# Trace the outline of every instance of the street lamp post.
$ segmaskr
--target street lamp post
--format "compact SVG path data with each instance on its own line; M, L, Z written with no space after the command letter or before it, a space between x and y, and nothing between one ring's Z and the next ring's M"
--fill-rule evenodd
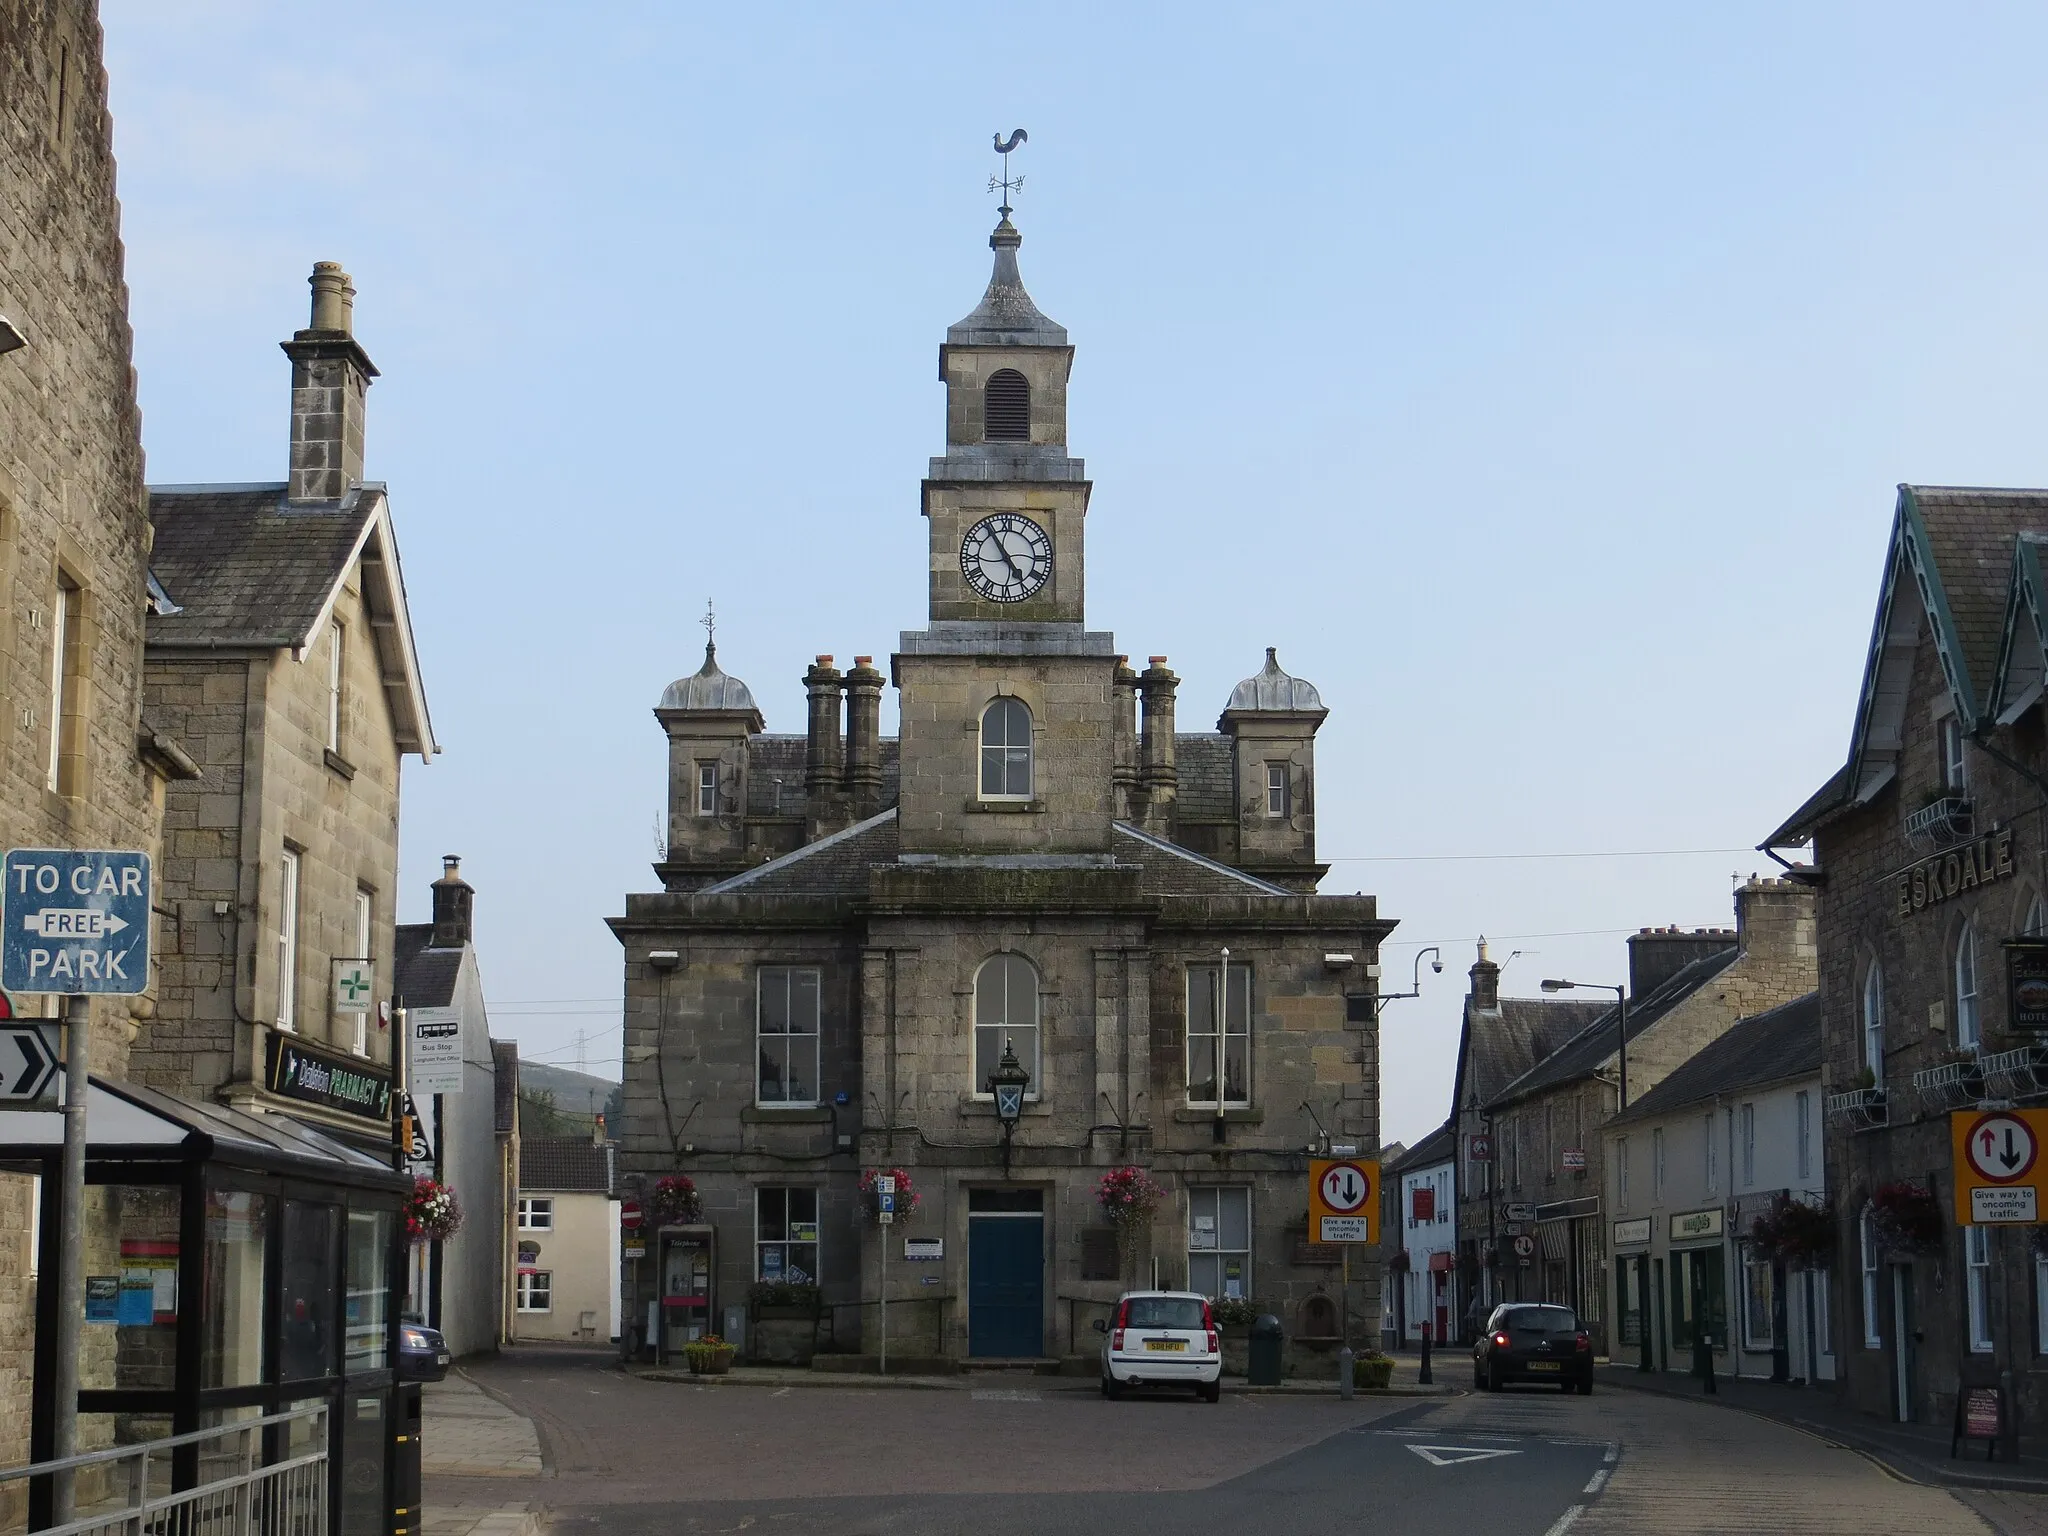
M1587 983L1561 979L1546 979L1541 982L1541 989L1545 994L1577 989L1612 990L1617 993L1618 1003L1617 1037L1619 1072L1619 1109L1625 1109L1627 1104L1626 1028L1627 1024L1627 992L1625 987L1611 984Z
M1015 1055L1013 1041L1006 1037L1004 1051L995 1070L989 1076L988 1085L1003 1132L1003 1163L1005 1180L1010 1176L1013 1134L1021 1114L1024 1094L1031 1078Z

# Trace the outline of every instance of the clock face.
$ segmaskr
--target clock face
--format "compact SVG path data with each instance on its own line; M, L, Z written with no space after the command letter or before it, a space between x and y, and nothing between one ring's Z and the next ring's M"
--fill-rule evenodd
M1030 598L1043 587L1052 570L1052 548L1048 534L1039 524L1019 514L1001 513L980 520L968 530L962 542L961 567L969 586L981 597L999 603L1015 603Z

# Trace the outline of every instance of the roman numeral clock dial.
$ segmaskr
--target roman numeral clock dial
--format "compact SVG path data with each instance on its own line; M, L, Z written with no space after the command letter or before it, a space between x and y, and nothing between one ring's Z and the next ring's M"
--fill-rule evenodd
M1048 534L1039 524L1021 515L1005 513L984 518L970 528L962 541L961 568L969 587L984 599L1000 603L1016 603L1030 598L1043 587L1052 570L1052 548Z

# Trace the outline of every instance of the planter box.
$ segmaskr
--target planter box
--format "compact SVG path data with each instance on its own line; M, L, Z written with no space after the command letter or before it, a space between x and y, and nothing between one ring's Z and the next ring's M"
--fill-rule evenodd
M1250 1324L1222 1324L1219 1329L1223 1360L1223 1375L1242 1378L1248 1375L1249 1337Z
M685 1360L692 1375L707 1375L714 1376L728 1374L735 1359L736 1350L729 1346L715 1351L685 1349Z
M764 1363L811 1366L815 1352L817 1317L813 1312L776 1308L762 1308L755 1318L748 1341L751 1359Z

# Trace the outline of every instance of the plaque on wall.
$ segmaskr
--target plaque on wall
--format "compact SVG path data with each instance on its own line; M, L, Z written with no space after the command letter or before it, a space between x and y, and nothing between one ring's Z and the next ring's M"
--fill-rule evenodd
M2007 939L2004 944L2007 954L2011 1028L2017 1032L2048 1032L2048 938Z

